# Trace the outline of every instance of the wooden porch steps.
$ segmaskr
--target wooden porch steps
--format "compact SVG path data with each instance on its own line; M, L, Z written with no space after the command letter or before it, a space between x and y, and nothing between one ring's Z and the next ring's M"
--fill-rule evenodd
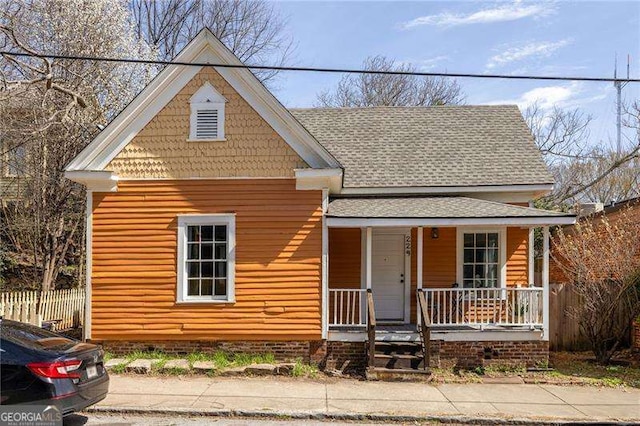
M422 346L422 342L375 341L374 364L367 369L367 377L371 379L386 380L422 380L425 376L430 374L429 368L425 368L425 363ZM414 374L416 377L409 377Z

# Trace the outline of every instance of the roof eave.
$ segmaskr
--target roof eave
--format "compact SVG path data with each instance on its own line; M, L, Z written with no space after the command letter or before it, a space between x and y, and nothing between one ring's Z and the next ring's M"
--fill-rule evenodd
M531 227L566 225L570 225L575 223L576 217L571 215L538 217L477 217L433 218L409 218L387 217L340 217L327 215L327 225L330 227L416 227L420 226L433 227L480 226L508 226Z

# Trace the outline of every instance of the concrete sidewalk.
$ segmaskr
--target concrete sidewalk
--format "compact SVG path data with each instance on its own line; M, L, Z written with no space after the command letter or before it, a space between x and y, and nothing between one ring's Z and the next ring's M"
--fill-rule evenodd
M449 384L434 386L422 383L374 382L339 379L324 381L284 378L137 377L112 375L109 396L94 408L95 411L113 412L124 411L146 413L168 413L253 416L252 415L288 416L300 418L326 418L387 420L438 419L449 421L480 418L491 419L602 421L640 421L640 390L568 386L517 384Z

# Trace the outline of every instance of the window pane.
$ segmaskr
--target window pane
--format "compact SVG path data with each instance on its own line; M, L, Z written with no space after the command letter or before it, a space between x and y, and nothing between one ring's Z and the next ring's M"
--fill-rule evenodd
M485 258L486 250L481 248L482 249L476 249L475 254L475 262L478 263L483 263L485 262Z
M227 291L226 290L226 279L216 279L215 282L215 295L218 296L226 296Z
M488 236L488 246L497 248L498 246L498 233L489 233Z
M201 246L201 259L206 260L213 260L213 244L203 243Z
M484 265L475 265L474 276L474 278L483 278L485 277L484 270Z
M213 241L213 226L201 226L201 235L202 241Z
M487 278L496 279L497 277L497 265L495 264L489 264L491 265L487 265Z
M201 277L200 276L200 263L198 262L189 262L188 265L188 277L193 278Z
M227 226L225 225L219 225L215 227L215 241L224 242L226 242L227 238Z
M464 247L473 247L474 245L474 234L466 233L464 235Z
M478 233L480 234L476 234L476 247L486 247L487 243L487 241L486 234L482 233Z
M213 295L213 280L211 279L202 279L201 282L201 295L206 296L204 295L209 296Z
M473 286L473 280L469 279L470 280L464 280L464 287L467 288L472 288Z
M189 244L188 247L188 259L191 260L195 259L199 259L199 246L196 242L196 244Z
M227 256L227 248L226 244L216 244L215 247L215 259L218 260L226 260Z
M215 272L216 272L215 276L219 278L225 278L227 275L227 266L226 262L216 262L216 268Z
M472 249L464 249L464 263L473 263L474 259L474 250Z
M198 296L199 294L199 280L197 279L190 279L188 282L188 296Z
M487 252L487 262L492 263L498 263L498 250L496 249L488 249Z
M202 262L202 277L212 278L213 276L213 262Z
M199 234L199 226L188 226L188 241L191 242L198 242L200 241Z
M489 279L491 280L488 280L488 284L486 284L490 287L494 287L493 288L497 287L497 280L493 279Z
M463 277L464 279L468 279L473 278L473 265L464 265L463 270Z

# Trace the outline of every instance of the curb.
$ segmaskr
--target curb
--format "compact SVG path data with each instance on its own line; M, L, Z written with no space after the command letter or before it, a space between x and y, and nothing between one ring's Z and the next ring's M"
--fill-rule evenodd
M395 423L406 422L423 422L427 421L440 423L498 425L640 425L640 422L628 421L611 421L558 419L552 420L520 418L478 417L447 415L402 415L339 413L332 413L293 411L250 410L227 409L203 409L183 408L161 409L150 408L128 407L94 406L83 411L88 413L105 414L165 415L203 417L230 417L247 418L313 420L322 420L391 422Z

